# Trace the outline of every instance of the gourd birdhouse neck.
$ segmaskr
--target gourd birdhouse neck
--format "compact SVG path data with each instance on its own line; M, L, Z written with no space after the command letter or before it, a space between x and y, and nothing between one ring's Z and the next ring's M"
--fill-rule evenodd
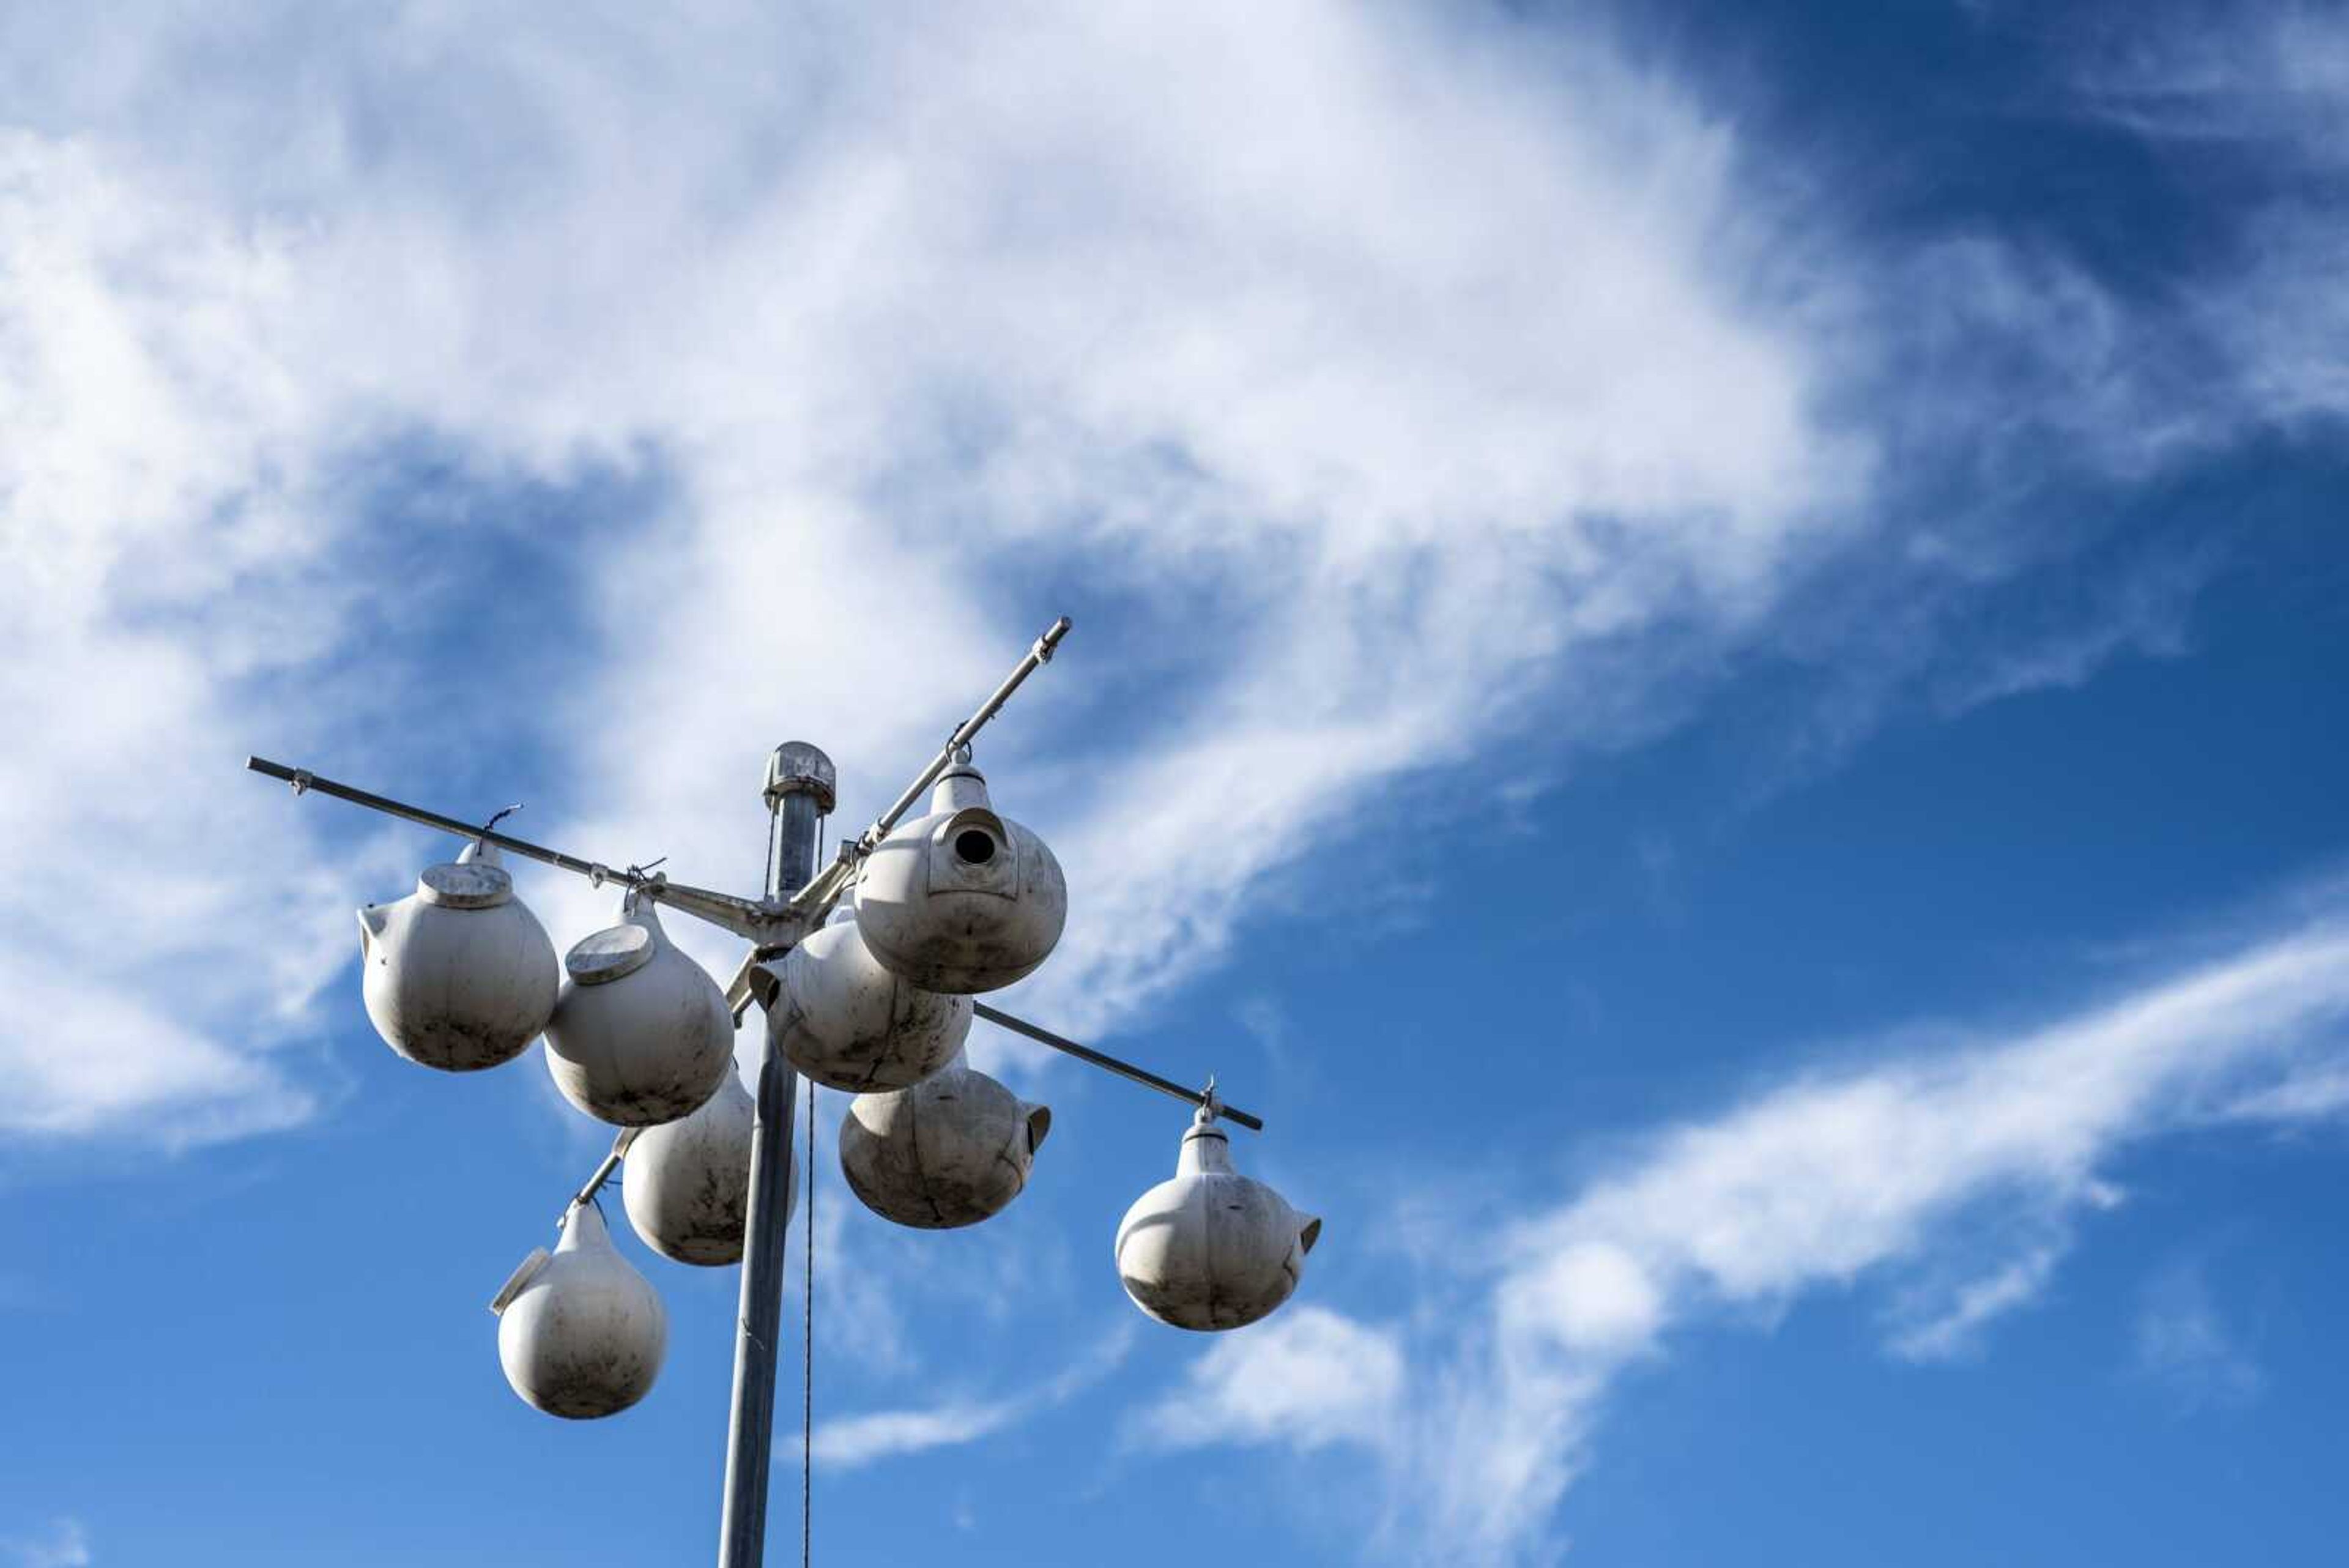
M555 1251L560 1254L595 1248L609 1249L611 1245L607 1229L600 1212L593 1203L576 1204L568 1213Z
M978 771L967 764L958 764L941 775L933 789L929 804L929 813L933 815L952 813L971 807L992 809L985 780Z
M1209 1121L1198 1121L1185 1133L1178 1157L1177 1175L1235 1174L1227 1136L1220 1126Z

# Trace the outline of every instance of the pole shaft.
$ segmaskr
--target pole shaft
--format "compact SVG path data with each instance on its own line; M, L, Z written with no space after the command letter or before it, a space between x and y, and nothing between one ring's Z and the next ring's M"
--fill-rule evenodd
M749 1194L719 1561L719 1568L759 1568L763 1561L784 1266L790 1213L785 1204L789 1167L793 1156L793 1116L798 1075L763 1039L752 1137ZM812 874L819 813L813 794L802 790L782 795L779 803L774 862L769 868L770 893L799 887Z

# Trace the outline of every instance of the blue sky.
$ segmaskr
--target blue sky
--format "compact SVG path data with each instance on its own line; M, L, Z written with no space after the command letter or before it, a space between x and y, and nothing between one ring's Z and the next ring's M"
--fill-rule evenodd
M485 1303L607 1141L556 1096L536 1055L475 1078L431 1075L386 1051L359 1007L352 908L400 894L446 842L241 774L254 752L475 816L523 799L524 835L747 892L759 876L764 753L787 737L830 750L853 831L1055 614L1077 629L980 748L999 804L1059 848L1074 907L1061 953L1005 1002L1263 1112L1236 1157L1328 1223L1298 1298L1267 1324L1207 1341L1142 1319L1109 1261L1118 1215L1172 1167L1183 1111L982 1029L979 1062L1056 1112L1029 1192L971 1232L901 1232L858 1209L831 1164L840 1099L817 1116L814 1541L820 1561L1488 1563L2323 1562L2344 1533L2341 1179L2349 1167L2349 746L2338 716L2349 650L2349 319L2339 296L2349 23L2298 5L1355 6L1242 7L10 7L0 18L0 702L6 823L39 871L0 893L1 1565L504 1563L586 1553L688 1562L714 1538L735 1281L621 1242L668 1302L670 1361L644 1406L592 1426L540 1417L505 1387ZM563 944L609 920L603 893L531 869L521 888ZM796 1531L797 1448L778 1454L776 1549ZM711 969L735 951L670 921Z

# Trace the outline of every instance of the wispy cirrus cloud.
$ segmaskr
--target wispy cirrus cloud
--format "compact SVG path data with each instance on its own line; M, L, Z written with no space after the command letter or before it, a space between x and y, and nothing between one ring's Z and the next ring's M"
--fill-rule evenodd
M2267 1383L2263 1370L2221 1313L2203 1265L2198 1260L2181 1258L2163 1269L2147 1284L2135 1326L2132 1369L2157 1385L2188 1412L2214 1407L2238 1407L2257 1399Z
M1129 1417L1126 1438L1143 1447L1174 1449L1225 1443L1246 1445L1278 1443L1307 1451L1341 1443L1376 1449L1383 1443L1407 1383L1401 1337L1392 1330L1367 1325L1318 1305L1299 1303L1252 1332L1219 1338L1194 1362L1176 1395Z
M2335 8L2287 0L2282 4L2245 5L2221 2L2157 7L2148 14L2114 11L2078 46L2075 88L2087 105L2149 136L2220 143L2247 140L2302 141L2306 154L2336 161L2344 157L2341 144L2309 133L2340 124L2349 95L2349 30Z
M305 26L296 7L248 12L234 58L181 22L94 32L67 7L14 14L54 68L9 75L5 286L14 413L5 526L38 546L5 591L16 655L0 717L51 743L10 763L5 785L29 837L88 837L147 757L188 757L178 789L140 794L67 922L7 906L22 961L96 992L109 933L149 918L162 877L181 911L159 953L209 983L179 996L134 978L135 1021L82 1009L73 1075L20 1054L43 1091L15 1124L59 1135L131 1127L131 1106L223 1132L305 1114L270 1045L315 1030L305 1002L347 959L347 909L410 868L322 856L319 832L233 770L261 741L398 776L454 722L597 784L537 831L614 857L663 851L689 880L736 882L757 827L740 777L784 722L840 756L851 813L874 805L1053 609L1071 586L1123 629L1127 672L1085 663L1090 628L1024 709L1042 719L1143 713L1099 748L1009 722L988 753L1019 763L1003 802L1054 834L1088 912L1039 994L1070 1027L1099 1028L1216 958L1249 895L1403 775L1457 763L1555 691L1567 650L1591 684L1562 733L1597 735L1653 722L1608 664L1650 666L1654 639L1711 649L1764 617L1784 576L1849 528L1868 443L1813 416L1822 369L1795 320L1747 298L1766 239L1746 221L1732 136L1597 40L1504 21L1317 6L1161 18L1008 14L904 26L822 8L678 29L620 13L562 30L420 8L339 32ZM491 562L504 604L465 594L464 559L501 535L465 500L523 484L568 494L600 473L646 489L636 514L574 530L564 564ZM568 666L523 702L471 692L420 725L441 652L498 613L545 618ZM222 957L223 909L259 887L280 957L266 973ZM460 478L449 514L414 506L404 442ZM547 910L566 931L597 922L604 900L559 886ZM191 1040L166 1081L122 1038Z
M1386 1468L1392 1501L1382 1543L1402 1558L1498 1563L1551 1561L1558 1552L1553 1512L1585 1462L1621 1379L1707 1322L1769 1322L1812 1293L1868 1283L1886 1288L1885 1350L1906 1358L1942 1358L1971 1350L1994 1321L2038 1298L2084 1221L2123 1199L2106 1170L2130 1148L2170 1131L2208 1125L2210 1112L2257 1088L2275 1115L2295 1103L2281 1090L2336 1078L2349 1044L2349 921L2336 913L2147 980L2136 989L2044 1024L1856 1055L1652 1135L1549 1209L1504 1230L1495 1268L1446 1282L1445 1307L1397 1325L1358 1323L1320 1309L1207 1354L1170 1399L1164 1441L1284 1445L1308 1455L1336 1440L1369 1449ZM2149 1297L2138 1337L2140 1366L2220 1393L2257 1385L2205 1297L2174 1280Z
M87 1528L79 1520L68 1517L53 1521L47 1529L28 1535L0 1537L0 1552L5 1552L16 1568L88 1568L95 1561Z
M950 1399L920 1407L873 1410L828 1418L815 1428L807 1449L817 1465L844 1470L883 1460L978 1441L1071 1400L1116 1372L1132 1348L1134 1326L1127 1322L1107 1334L1054 1375L1023 1390L989 1397Z
M2342 266L2341 222L2349 197L2349 23L2336 7L2296 4L2177 5L2143 16L2128 13L2079 50L2075 87L2085 108L2189 159L2205 188L2223 193L2239 213L2223 261L2184 288L2184 322L2208 337L2234 377L2237 410L2287 430L2338 422L2349 409L2349 312L2334 286Z
M2252 1089L2224 1106L2220 1113L2226 1118L2292 1124L2323 1120L2349 1114L2349 1063L2331 1069L2312 1071Z

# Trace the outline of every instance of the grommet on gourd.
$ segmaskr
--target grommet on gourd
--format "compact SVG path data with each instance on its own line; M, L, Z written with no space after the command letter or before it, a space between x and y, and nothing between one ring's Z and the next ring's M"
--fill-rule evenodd
M666 937L651 900L632 890L623 900L621 923L585 938L564 956L565 980L545 1030L549 1072L564 1096L586 1114L616 1126L653 1126L690 1115L715 1094L732 1069L733 1018L722 992L711 977Z
M642 1130L629 1146L623 1166L623 1199L633 1228L649 1248L674 1261L703 1267L737 1263L743 1255L755 1102L738 1073L730 1070L716 1095L688 1116ZM789 1214L796 1199L797 1162L786 1160L783 1210Z
M574 1204L565 1216L562 1236L553 1254L534 1252L492 1304L499 1316L498 1345L501 1366L516 1394L539 1410L571 1419L606 1417L637 1403L651 1388L666 1355L666 1312L653 1286L615 1249L599 1210L589 1202Z
M1061 869L1050 849L1030 829L994 812L981 774L964 763L944 773L934 788L928 815L899 826L873 849L860 871L855 900L864 940L879 962L920 989L968 995L1008 986L1037 970L1057 945L1067 918L1067 888Z
M968 997L922 990L884 966L870 950L855 918L835 917L833 922L811 934L777 962L753 966L750 983L767 1007L767 1026L772 1045L800 1071L827 1087L850 1093L902 1090L937 1071L958 1052L972 1023L973 1006Z
M542 924L515 896L496 846L477 840L464 848L455 862L428 867L419 877L416 892L402 900L359 909L365 1006L378 1033L398 1054L427 1066L451 1072L477 1071L500 1064L519 1055L543 1030L556 1002L559 976L553 946Z
M959 1050L949 1064L912 1087L889 1093L857 1095L843 1117L837 1140L842 1170L853 1192L873 1211L899 1224L924 1229L959 1228L1000 1213L1024 1189L1035 1155L1050 1128L1050 1107L1025 1103L993 1077L971 1068Z
M1232 1164L1227 1136L1215 1119L1211 1092L1210 1106L1201 1107L1181 1143L1175 1176L1148 1190L1130 1208L1118 1228L1113 1252L1126 1293L1148 1314L1174 1326L1200 1331L1229 1330L1258 1321L1283 1304L1298 1287L1306 1256L1318 1241L1322 1220L1294 1210L1273 1188L1238 1173Z

